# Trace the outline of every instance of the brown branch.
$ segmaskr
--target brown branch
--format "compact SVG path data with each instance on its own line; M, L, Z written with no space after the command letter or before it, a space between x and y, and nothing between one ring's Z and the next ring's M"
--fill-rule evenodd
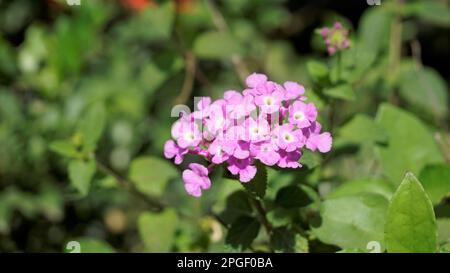
M213 22L216 27L220 32L224 32L225 33L229 32L229 28L223 16L212 0L205 1L208 5L212 16ZM248 75L249 75L249 71L240 55L235 54L231 58L232 63L238 76L242 82L243 83L245 84L245 80Z
M197 67L195 55L191 52L186 50L185 54L186 70L184 82L180 93L175 99L174 102L176 104L183 104L187 103L188 100L191 95L193 89L194 81L196 73L196 65Z
M156 197L146 195L142 193L135 188L133 183L112 170L105 165L97 158L95 158L96 163L98 170L105 174L114 178L119 184L121 186L133 194L140 197L143 200L153 209L157 211L163 210L167 205Z
M411 44L410 43L413 58L415 61L418 68L420 68L422 67L421 52L421 47L420 42L416 39L412 41Z

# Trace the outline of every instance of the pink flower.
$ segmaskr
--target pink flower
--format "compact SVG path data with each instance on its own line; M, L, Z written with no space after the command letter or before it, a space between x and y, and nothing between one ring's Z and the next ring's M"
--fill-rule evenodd
M175 122L172 128L172 137L176 139L179 147L184 148L196 146L201 142L202 136L197 124L189 119L191 119L190 115L186 117L182 117L179 121Z
M269 124L266 119L262 118L258 118L255 120L254 118L250 117L245 120L243 125L245 128L245 138L243 138L247 141L254 142L258 142L266 140L269 138L270 131L270 127Z
M222 140L218 139L215 139L211 144L208 149L208 151L212 156L212 157L211 161L215 164L220 164L227 160L229 158L229 154L226 153L224 149L224 144L225 144Z
M325 133L319 134L311 134L306 143L306 147L312 151L315 151L317 148L320 152L324 153L326 153L331 150L332 140L330 133L326 132Z
M341 51L350 47L350 41L348 37L348 30L343 27L341 23L335 22L332 28L325 27L320 30L320 34L323 38L329 55L332 55L338 51Z
M171 159L174 158L174 163L178 165L182 163L184 155L187 154L188 150L186 149L181 148L172 140L167 140L164 146L164 155L167 159Z
M303 86L297 83L288 81L284 83L284 91L285 89L284 97L286 100L290 100L299 98L302 100L306 99L306 97L299 97L304 94L305 90Z
M252 74L246 78L246 82L247 86L251 88L255 88L262 85L266 83L268 79L266 75L262 74L254 73Z
M298 129L294 129L294 126L291 124L285 124L275 128L272 133L272 137L276 140L276 145L281 149L286 150L288 153L304 146L305 142L302 131Z
M280 156L278 152L278 147L271 142L269 140L268 142L264 142L252 145L251 148L252 153L255 154L255 158L260 160L263 163L268 166L272 166L276 164L279 160Z
M244 159L240 159L233 157L231 157L228 161L229 164L228 169L233 175L239 175L239 180L244 183L248 182L252 179L253 179L256 174L257 170L255 166L251 165L251 160L250 158Z
M209 107L211 103L211 98L209 97L201 97L197 105L198 110L193 112L193 117L196 119L202 119L209 116Z
M267 91L270 89L263 89L255 98L255 104L259 106L262 112L270 114L279 111L281 104L282 106L283 94L281 90Z
M227 103L225 106L226 112L228 117L232 119L238 119L250 115L256 108L253 100L254 100L253 96L249 95L243 95L235 91L227 91L224 96Z
M188 193L196 197L201 196L203 190L208 189L211 184L208 174L216 165L225 165L230 173L238 176L240 181L244 183L251 181L258 171L254 164L256 159L266 166L277 166L283 168L298 168L302 166L299 162L303 149L318 150L323 153L331 150L332 138L329 132L322 132L322 127L317 121L317 110L313 103L306 103L305 91L303 86L295 82L287 81L282 85L268 80L266 75L254 73L247 78L246 83L248 88L241 92L234 90L225 91L223 98L213 101L208 97L201 98L194 113L184 115L174 123L171 131L173 140L168 140L164 146L164 157L174 160L175 164L180 164L185 154L194 155L212 163L208 168L196 163L189 164L189 169L183 171L183 179L185 188ZM334 30L327 29L321 33L325 36L331 35ZM338 29L343 29L341 25L334 25Z
M249 157L250 155L250 144L247 142L241 140L235 141L237 140L227 140L223 142L222 143L222 149L229 155L231 155L239 159L245 159Z
M279 160L277 165L282 168L297 168L302 166L299 162L301 155L300 151L295 150L297 151L288 152L284 150L279 150L280 159Z
M196 163L192 163L188 165L190 169L184 170L182 175L184 183L185 189L189 194L195 197L200 197L202 194L202 189L205 190L210 188L211 182L208 176L208 168Z
M291 124L294 124L300 128L305 128L310 126L312 121L313 122L316 120L317 116L317 110L313 103L304 104L306 103L299 101L295 101L294 104L290 106L289 111L289 120Z

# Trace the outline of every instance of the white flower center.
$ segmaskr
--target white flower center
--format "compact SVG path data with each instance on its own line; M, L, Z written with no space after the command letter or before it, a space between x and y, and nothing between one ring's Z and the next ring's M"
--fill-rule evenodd
M287 142L293 142L295 139L293 135L287 132L286 131L283 135L283 139Z
M195 140L195 136L193 132L187 132L184 136L185 140L190 141L191 141Z
M294 119L297 121L303 121L305 118L305 116L303 112L301 111L297 111L299 112L295 112L294 115Z
M260 132L259 127L255 126L251 128L251 131L253 135L258 135Z
M217 118L216 119L215 124L216 128L219 128L224 126L224 119L221 117Z
M274 100L273 97L269 96L265 96L267 97L264 97L264 101L265 105L270 106L274 104Z

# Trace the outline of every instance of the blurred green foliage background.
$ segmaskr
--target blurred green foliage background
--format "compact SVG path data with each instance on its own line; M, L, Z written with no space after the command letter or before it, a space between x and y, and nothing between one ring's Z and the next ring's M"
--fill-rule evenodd
M421 181L434 205L439 233L438 245L444 245L450 240L450 204L446 198L450 193L450 151L448 82L449 78L450 14L448 1L381 1L381 6L371 6L365 1L226 0L218 1L188 0L169 1L147 0L81 0L81 5L68 5L64 0L0 0L0 252L63 252L68 241L80 241L83 252L204 251L271 251L322 252L364 248L369 238L383 242L384 222L388 201L407 171L412 171ZM267 188L263 202L273 229L268 235L255 219L257 212L239 183L216 174L212 179L214 187L198 200L184 193L180 169L162 157L163 143L170 138L170 128L175 119L170 115L173 105L185 104L192 108L194 96L221 97L225 90L242 89L245 76L255 71L267 73L274 81L295 80L305 85L308 97L319 107L321 121L328 129L333 122L334 149L330 156L304 155L302 169L293 171L268 170ZM341 79L337 78L337 58L328 56L317 28L332 25L336 20L351 30L352 48L342 53ZM321 217L322 227L315 227L316 217Z

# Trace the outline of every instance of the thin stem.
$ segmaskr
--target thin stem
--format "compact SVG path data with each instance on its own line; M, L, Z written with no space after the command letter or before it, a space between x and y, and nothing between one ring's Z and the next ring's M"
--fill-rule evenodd
M179 104L186 103L190 96L192 92L194 84L194 81L196 73L196 59L193 53L189 51L186 51L185 54L186 70L184 82L180 93L176 98L174 102L176 103L174 104Z
M157 211L159 211L163 210L166 206L162 201L155 197L152 197L144 194L140 192L135 188L133 183L112 170L105 165L97 158L95 158L97 166L99 171L114 178L119 184L121 186L127 190L134 195L138 196L143 200L153 209Z
M216 27L220 32L224 32L225 33L229 32L229 28L223 16L212 0L207 0L206 3L207 3L212 16L213 22ZM249 71L241 57L242 56L240 56L236 54L231 57L231 60L238 76L242 82L243 83L245 83L245 80L249 73Z
M341 78L342 62L342 55L341 51L338 51L337 54L337 71L336 75L337 73L336 79L337 77L337 82L339 82Z
M401 16L398 11L401 8L402 2L401 0L398 0L395 2L396 6L396 15L394 19L391 24L391 28L389 48L389 74L388 78L391 83L394 83L396 80L401 59L402 34L402 20Z
M261 223L264 227L269 237L272 235L273 227L271 223L269 221L267 217L267 213L260 200L256 199L257 198L250 197L251 200L257 212Z

